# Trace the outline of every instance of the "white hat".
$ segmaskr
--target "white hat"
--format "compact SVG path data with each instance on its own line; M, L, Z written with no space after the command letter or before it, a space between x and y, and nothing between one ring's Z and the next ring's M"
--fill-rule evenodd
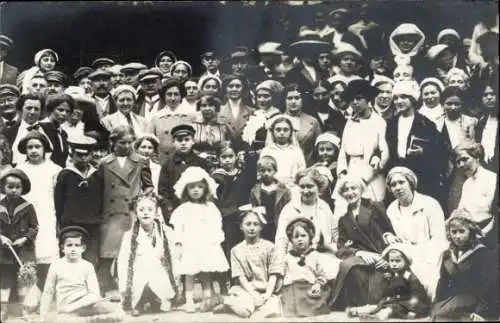
M438 55L442 53L444 50L448 48L448 46L444 44L439 44L431 47L427 52L427 57L431 60L433 60L438 57Z
M128 91L132 93L134 97L134 100L137 100L137 92L135 88L129 85L125 84L120 84L122 85L119 85L111 91L111 94L114 100L116 100L117 96L123 92Z
M338 148L340 147L340 143L341 139L337 136L335 134L328 132L326 132L321 134L316 138L315 145L316 146L321 142L329 142L336 146Z
M384 75L375 75L372 80L371 83L372 86L376 87L382 84L387 83L392 84L390 85L394 86L394 81L390 78Z
M37 65L38 66L42 57L46 54L50 54L54 56L56 62L60 61L59 60L58 54L53 50L51 49L42 49L35 54L34 59L35 65Z
M460 36L458 32L454 29L450 28L446 28L439 32L438 36L437 37L437 43L439 44L442 38L447 35L452 35L456 37L458 39L460 39Z
M407 95L413 97L417 102L420 96L420 89L419 85L416 81L410 80L403 80L405 81L396 82L394 86L392 94L394 95L392 96L403 95Z
M266 42L264 43L263 43L258 46L258 50L259 54L273 54L280 55L284 54L284 52L278 48L281 46L281 43L273 42Z
M207 188L212 197L215 198L217 197L216 192L218 185L215 181L203 168L196 166L191 166L186 169L181 175L179 179L174 186L175 194L181 200L185 188L188 184L197 182L203 180L207 182L208 186Z
M442 81L434 77L428 77L430 78L425 78L420 84L420 89L422 89L425 85L429 84L433 84L437 86L439 88L440 92L443 92L445 88L445 86Z
M356 55L358 59L362 59L362 55L360 51L356 49L356 47L349 43L343 42L339 43L338 43L335 50L333 51L334 55L338 56L345 53L350 53Z

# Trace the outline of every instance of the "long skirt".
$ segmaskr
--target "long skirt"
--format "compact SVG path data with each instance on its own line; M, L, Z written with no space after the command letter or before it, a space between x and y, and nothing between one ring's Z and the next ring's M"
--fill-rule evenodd
M326 284L322 290L319 298L310 298L307 294L313 284L303 281L295 282L291 285L284 286L281 293L281 299L283 314L284 317L309 317L318 315L322 315L330 313L330 310L328 306L328 298L331 292L331 287Z
M434 321L470 321L470 315L473 313L483 316L487 308L487 305L475 296L468 294L459 294L434 303L431 309L431 320Z

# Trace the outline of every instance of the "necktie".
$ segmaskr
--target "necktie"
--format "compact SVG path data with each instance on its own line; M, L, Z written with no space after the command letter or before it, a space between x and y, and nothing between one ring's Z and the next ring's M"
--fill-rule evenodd
M63 151L63 148L62 129L59 128L57 129L56 130L59 143L60 151Z
M133 124L131 115L129 114L125 115L125 116L130 127L133 128Z

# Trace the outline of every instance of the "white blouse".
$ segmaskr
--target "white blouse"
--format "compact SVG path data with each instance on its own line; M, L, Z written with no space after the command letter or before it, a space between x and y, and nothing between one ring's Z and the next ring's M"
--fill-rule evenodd
M479 223L489 219L493 216L491 212L496 190L497 180L497 174L479 166L475 174L466 180L463 185L461 199L459 203L459 208L465 208L471 213L474 220Z
M413 115L409 117L405 117L401 116L398 119L398 148L397 146L398 155L401 159L406 157L407 149L407 143L408 137L410 133L412 125L414 119L414 115Z

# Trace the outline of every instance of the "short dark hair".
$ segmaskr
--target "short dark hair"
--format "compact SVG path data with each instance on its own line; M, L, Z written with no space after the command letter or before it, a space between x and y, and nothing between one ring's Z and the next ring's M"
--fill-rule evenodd
M186 97L186 91L183 84L175 78L171 78L166 81L165 82L159 90L159 93L160 99L164 100L163 99L167 90L173 87L177 87L179 90L182 98Z
M60 237L60 245L63 246L67 239L70 238L80 238L83 245L87 245L86 237L80 232L74 231L70 231L65 233Z
M66 94L53 94L55 95L51 95L47 98L46 111L49 116L54 110L56 108L62 104L66 102L69 106L72 113L75 108L76 104L74 100L70 95Z
M449 97L457 96L463 103L464 101L464 91L459 88L460 87L455 86L451 86L445 88L441 95L441 101L442 105Z
M199 111L202 100L203 99L205 100L207 104L213 104L216 108L216 112L219 112L222 104L220 100L216 97L210 94L207 94L201 93L199 97L199 99L196 103L196 110Z
M41 109L43 110L44 106L44 99L40 97L30 93L25 93L27 94L22 94L18 99L16 103L16 110L21 112L24 105L24 103L28 100L34 100L39 101L41 105Z

